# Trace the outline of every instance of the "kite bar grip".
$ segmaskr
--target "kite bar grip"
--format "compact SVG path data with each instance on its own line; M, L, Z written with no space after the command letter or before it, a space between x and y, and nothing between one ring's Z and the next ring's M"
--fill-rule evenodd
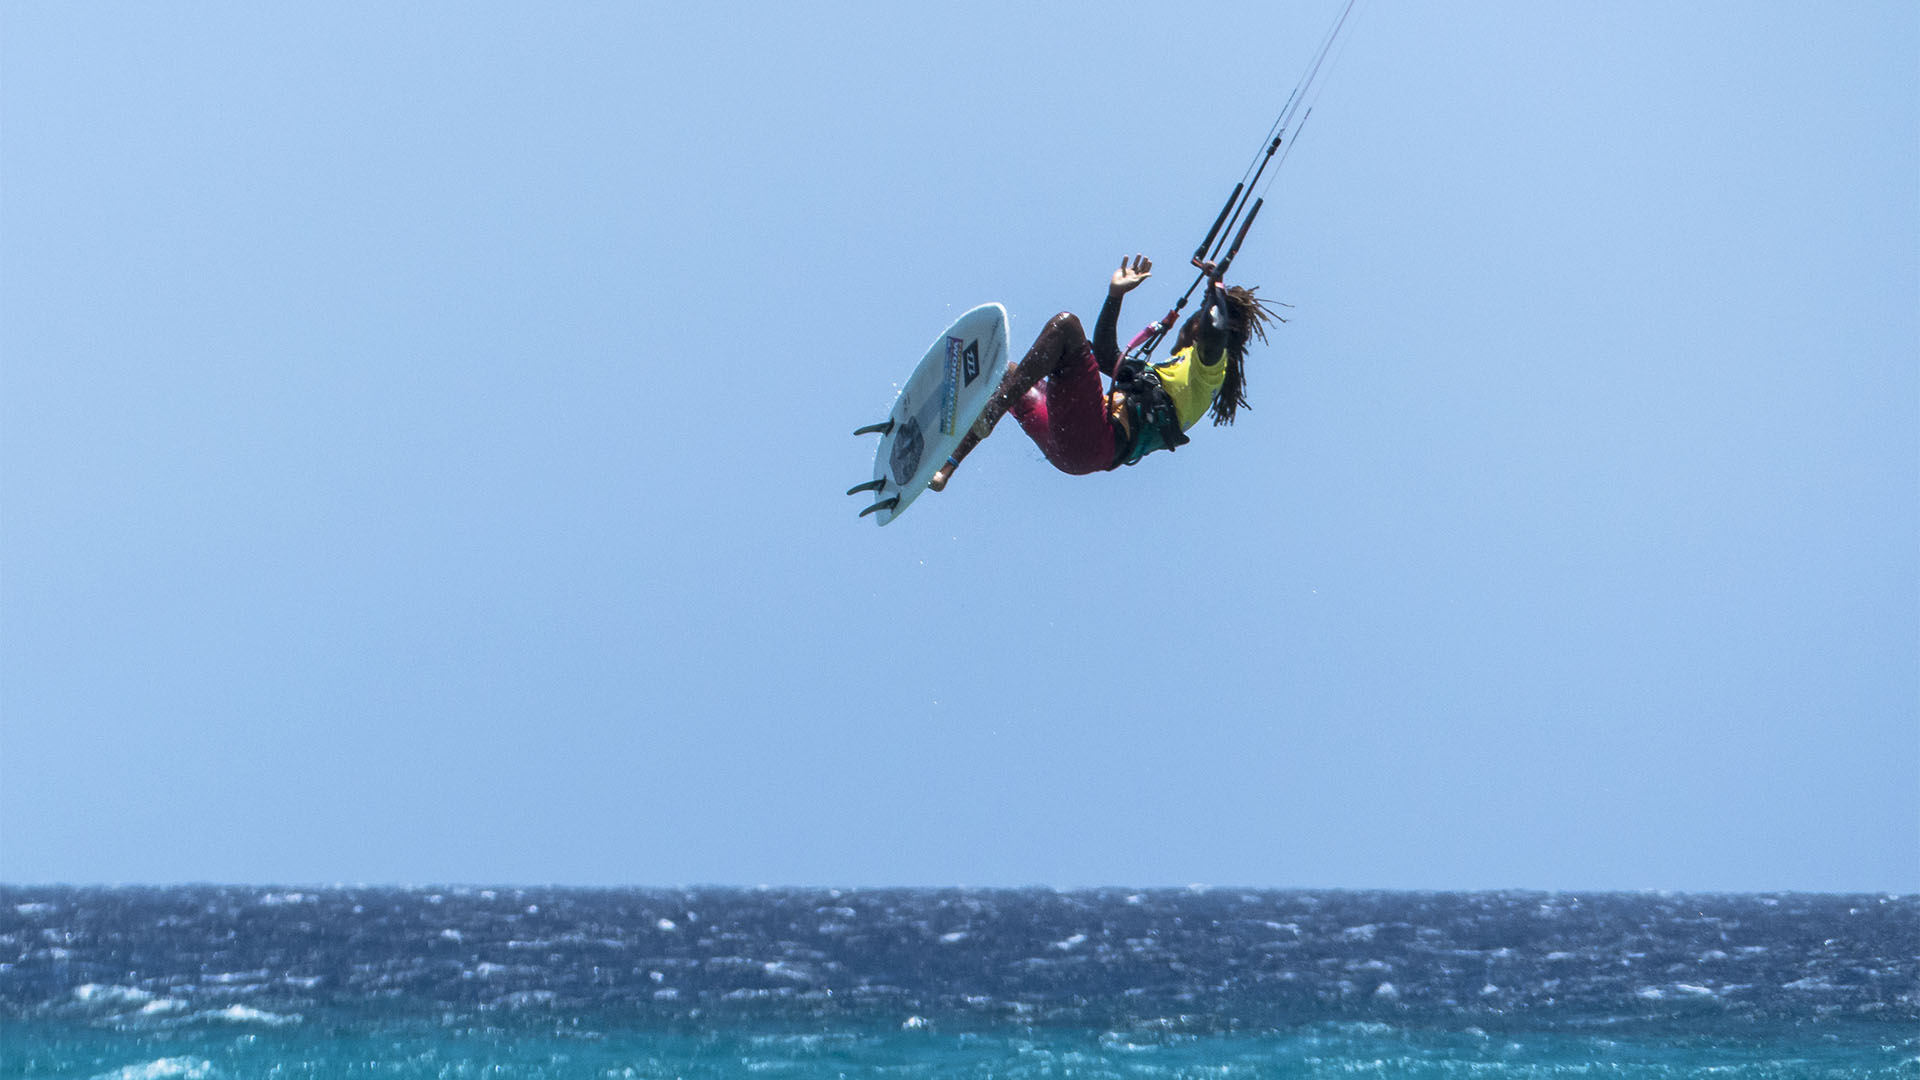
M1202 243L1196 250L1194 257L1197 260L1204 258L1206 251L1213 243L1229 215L1239 200L1244 188L1244 183L1236 183L1231 195L1222 208Z
M1248 232L1263 204L1263 199L1256 199L1249 210L1226 254L1216 269L1214 277L1223 280L1227 270L1240 248Z

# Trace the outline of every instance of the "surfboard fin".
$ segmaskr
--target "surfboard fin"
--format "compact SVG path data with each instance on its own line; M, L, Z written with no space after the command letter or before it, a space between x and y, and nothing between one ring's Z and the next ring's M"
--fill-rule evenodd
M864 517L884 509L891 509L899 503L899 496L895 495L886 499L881 500L861 511L859 517Z
M866 491L880 491L884 486L886 479L882 478L873 480L869 482L857 485L849 489L846 494L851 495Z
M857 436L876 433L883 435L890 434L894 426L894 421L890 419L881 423L870 425L857 429L853 434Z

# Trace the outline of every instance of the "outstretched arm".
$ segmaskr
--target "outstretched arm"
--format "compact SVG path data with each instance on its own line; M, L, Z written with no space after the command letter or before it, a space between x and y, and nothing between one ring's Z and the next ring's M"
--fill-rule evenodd
M1110 377L1114 374L1119 358L1117 326L1123 296L1151 276L1151 260L1137 253L1130 262L1123 257L1120 267L1111 277L1107 297L1096 320L1092 346L1099 369Z

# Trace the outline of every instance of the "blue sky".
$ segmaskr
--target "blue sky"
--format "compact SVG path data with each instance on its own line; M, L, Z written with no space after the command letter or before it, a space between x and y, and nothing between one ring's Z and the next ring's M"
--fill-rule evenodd
M854 519L872 445L847 433L886 414L897 382L947 321L986 300L1009 307L1016 350L1058 309L1091 317L1120 255L1145 251L1168 269L1129 299L1128 334L1188 283L1177 271L1309 60L1335 3L1218 4L1170 22L1165 5L8 5L0 11L0 880L1245 886L1920 891L1920 16L1911 4L1362 4L1305 135L1279 177L1235 275L1295 307L1249 368L1250 413L1130 470L1081 479L1055 473L1011 424L892 527Z

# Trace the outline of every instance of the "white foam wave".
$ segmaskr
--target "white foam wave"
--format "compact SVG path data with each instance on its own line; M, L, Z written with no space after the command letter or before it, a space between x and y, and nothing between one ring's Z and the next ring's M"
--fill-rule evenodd
M199 983L206 985L228 985L246 983L264 983L272 977L272 973L265 970L250 972L215 973L200 976Z
M765 1000L793 997L796 988L785 986L773 988L741 988L732 990L721 996L721 1000L729 1002L751 1000Z
M1397 1030L1393 1025L1379 1021L1370 1021L1363 1020L1337 1023L1332 1025L1337 1031L1374 1037L1394 1035Z
M98 1074L93 1080L200 1080L214 1075L213 1065L208 1060L182 1057L160 1059L136 1065L129 1065L107 1073Z
M273 1027L287 1026L300 1023L302 1019L299 1014L279 1014L239 1004L235 1004L219 1010L211 1010L197 1014L197 1019L242 1024L254 1024Z
M763 964L763 969L769 976L810 983L814 980L813 974L802 966L791 964L785 961L774 961Z
M124 1006L143 1005L151 1001L155 995L150 992L133 987L88 983L75 988L72 993L75 1000L84 1004L106 1006Z
M1829 980L1821 976L1810 976L1783 984L1781 988L1792 990L1822 992L1835 990L1836 988Z

